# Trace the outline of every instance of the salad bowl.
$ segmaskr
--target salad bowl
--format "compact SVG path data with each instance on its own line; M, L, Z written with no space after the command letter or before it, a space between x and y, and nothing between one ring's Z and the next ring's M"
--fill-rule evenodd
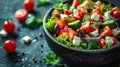
M73 65L80 66L80 65L84 66L88 66L101 65L107 64L120 58L120 43L119 43L116 45L106 49L89 50L81 50L76 48L70 47L67 46L57 41L48 30L47 30L45 25L49 16L50 16L53 10L53 8L51 8L47 13L44 18L43 26L44 28L44 35L47 42L51 49L59 56L68 64ZM69 0L63 3L70 3L71 5L72 1L72 0ZM109 3L109 2L102 0L100 1L104 3ZM98 0L94 0L96 1Z

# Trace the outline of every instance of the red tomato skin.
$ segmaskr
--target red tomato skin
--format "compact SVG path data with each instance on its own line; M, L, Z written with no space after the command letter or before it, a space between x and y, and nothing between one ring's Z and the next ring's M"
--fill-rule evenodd
M3 24L3 29L8 33L13 33L15 29L15 25L13 21L9 20L7 22L6 20Z
M105 40L104 39L100 39L99 38L98 43L100 46L100 48L103 48L105 45Z
M57 10L54 10L52 14L53 16L59 19L60 17L59 13L60 14L61 13Z
M64 9L64 14L69 15L71 14L71 11L67 9Z
M25 0L23 6L24 4L24 7L28 12L33 11L34 7L34 3L33 0Z
M68 29L69 40L70 40L71 42L75 35L76 37L77 35L77 34L74 30L70 29Z
M63 20L59 20L54 23L59 25L62 30L64 27L67 23L67 21Z
M112 8L110 10L111 12L118 11L119 11L119 8L117 7Z
M113 36L113 41L114 41L113 45L116 45L119 41L114 37Z
M6 49L7 53L13 53L15 51L16 47L16 43L12 40L8 40L6 41L5 41L3 45L4 49Z
M60 29L59 36L61 35L64 36L68 36L68 30L66 30L62 29L61 31Z
M112 30L109 26L105 26L104 28L100 30L101 36L104 37L108 35L108 36L112 35Z
M117 10L117 11L112 12L112 16L116 18L119 18L120 16L120 11Z
M28 12L24 9L20 9L16 11L14 15L15 18L19 21L23 21L27 18Z
M72 6L76 7L77 6L80 4L79 1L80 0L73 0Z

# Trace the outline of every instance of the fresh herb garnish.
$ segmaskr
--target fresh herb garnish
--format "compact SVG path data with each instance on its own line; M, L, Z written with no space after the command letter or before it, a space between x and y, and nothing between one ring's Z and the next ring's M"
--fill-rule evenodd
M44 62L48 65L63 66L63 64L58 63L60 62L60 58L55 54L51 52L49 52L46 57L43 58Z
M53 5L53 9L60 10L68 9L70 6L70 5L66 3L67 4L60 3L58 4L54 6Z
M51 0L38 0L37 3L37 7L39 7L47 4L50 3Z
M105 10L104 7L105 9L105 4L104 3L100 5L100 9L102 12L103 14Z
M88 48L86 49L97 49L98 47L98 42L96 41L89 41L88 44Z

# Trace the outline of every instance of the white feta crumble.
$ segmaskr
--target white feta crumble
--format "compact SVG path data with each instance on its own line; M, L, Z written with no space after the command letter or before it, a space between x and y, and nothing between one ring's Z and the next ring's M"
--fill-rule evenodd
M61 19L64 20L67 16L68 18L68 15L62 14L60 14Z
M113 29L113 35L116 36L120 34L120 28L117 28Z
M96 1L96 4L101 4L101 1Z
M109 20L110 19L110 15L111 11L108 11L104 13L104 20Z
M0 36L3 37L7 37L9 35L7 33L3 28L0 32Z
M32 38L31 40L31 37L30 37L26 35L26 37L25 35L22 39L24 42L25 43L27 44L31 42Z
M97 36L99 36L99 34L98 30L96 30L92 32L89 34L96 37Z
M74 36L73 41L73 45L80 45L81 39L80 37Z
M112 45L114 42L113 37L107 36L106 35L105 40L106 45Z
M91 19L94 20L98 21L100 17L100 15L96 13L95 13L91 15Z

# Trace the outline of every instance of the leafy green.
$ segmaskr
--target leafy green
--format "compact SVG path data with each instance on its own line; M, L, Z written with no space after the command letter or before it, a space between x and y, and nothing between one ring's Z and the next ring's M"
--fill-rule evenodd
M61 0L54 0L58 3L61 3L63 1Z
M70 37L66 36L63 36L61 35L57 37L56 36L56 40L70 47L72 44L72 42L69 42L68 39Z
M104 22L103 21L102 26L109 26L111 28L116 28L116 25L114 20L108 20Z
M90 3L94 2L92 1L94 0L89 0Z
M60 3L58 4L54 6L53 5L53 9L60 10L68 9L70 5L68 3L64 4L62 3Z
M54 26L54 22L58 20L58 19L52 16L53 17L49 17L45 26L46 26L46 27L51 33L53 30Z
M78 1L82 4L84 1L85 0L80 0Z
M94 8L95 10L95 6L89 6L88 8L88 12L91 12Z
M105 4L103 2L100 6L100 10L101 10L103 14L105 10L104 7L105 9Z
M85 14L82 19L82 23L89 20L90 19L90 15L89 14Z
M85 49L87 48L87 44L88 43L84 42L80 44L81 47Z
M49 52L46 57L43 58L44 62L48 65L54 65L59 66L63 66L63 64L58 63L60 62L60 58L58 56L51 52Z
M96 41L89 41L88 44L88 48L86 49L97 49L98 47L98 42Z
M109 9L112 7L112 4L110 3L105 6Z
M38 0L37 3L37 7L45 5L49 3L50 3L51 0Z

